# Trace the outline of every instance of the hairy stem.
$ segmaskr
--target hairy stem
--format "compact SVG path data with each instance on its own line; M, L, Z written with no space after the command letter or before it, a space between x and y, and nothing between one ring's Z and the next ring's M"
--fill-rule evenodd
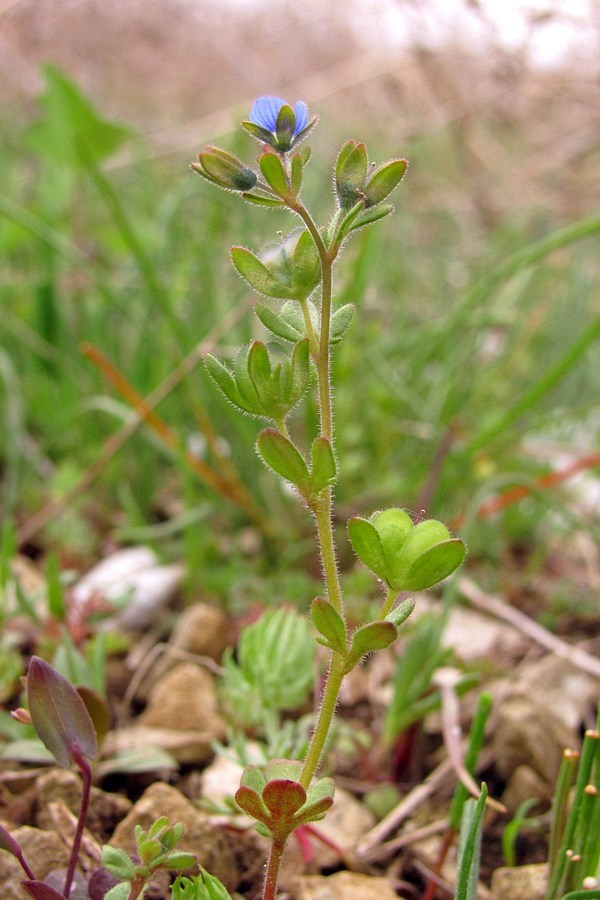
M339 692L345 673L344 663L337 654L332 653L329 670L322 698L321 705L317 722L304 763L303 769L299 780L303 787L307 790L314 775L319 765L323 750L335 712Z
M281 861L285 847L285 842L279 841L274 839L271 846L265 877L263 893L263 900L275 900L277 888L279 870Z

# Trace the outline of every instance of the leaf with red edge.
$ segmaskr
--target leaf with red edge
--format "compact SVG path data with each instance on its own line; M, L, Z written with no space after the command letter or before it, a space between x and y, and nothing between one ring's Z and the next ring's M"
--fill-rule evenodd
M235 800L239 807L251 817L266 824L270 821L270 817L269 813L258 794L253 790L242 785L235 793Z
M68 768L71 761L77 762L81 755L93 760L97 752L97 739L91 717L83 701L73 686L48 663L34 655L30 663L27 678L27 692L29 709L34 727L41 740L62 767Z

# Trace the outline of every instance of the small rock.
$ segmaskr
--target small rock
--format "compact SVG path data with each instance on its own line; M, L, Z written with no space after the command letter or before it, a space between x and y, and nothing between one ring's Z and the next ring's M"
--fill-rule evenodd
M527 667L524 677L531 692L539 692L543 698L544 706L552 708L552 714L572 731L572 741L579 743L579 727L595 712L600 691L600 679L574 665L566 659L553 655L548 655Z
M197 603L184 610L179 618L169 642L169 646L182 651L201 656L207 656L218 661L228 643L229 633L229 624L227 615L221 608L204 603Z
M160 610L172 597L182 581L184 570L181 565L162 566L155 553L147 547L134 547L118 551L105 558L80 579L73 589L73 598L76 603L84 604L98 594L112 601L126 601L116 617L117 624L128 629L142 629L152 625Z
M562 759L563 750L572 745L574 738L572 733L547 704L543 692L538 700L536 695L523 695L516 693L504 698L498 710L498 720L493 735L494 757L499 774L507 780L520 765L526 765L550 785L555 782Z
M211 735L213 739L222 739L225 735L225 725L219 714L213 678L207 671L191 663L181 663L165 675L151 690L147 707L137 721L142 725L173 730L198 731Z
M53 829L53 821L49 811L49 804L61 799L74 815L78 815L81 802L81 778L74 772L57 768L53 768L36 779L37 805L37 825L44 829ZM132 802L123 795L105 792L93 786L92 788L86 826L101 841L107 840L112 833L116 824L130 811Z
M528 900L544 900L548 885L548 868L546 864L531 864L517 867L501 867L496 869L492 875L491 890L492 900L514 900L521 898Z
M153 748L159 748L167 752L180 764L199 764L207 761L213 756L212 741L216 738L212 732L188 731L132 725L128 727L111 731L103 741L103 753L108 759L121 753L132 751L143 751Z
M296 878L291 891L293 900L397 900L397 894L387 879L382 877L375 877L349 872L340 872L330 876L301 876Z
M547 783L532 769L526 765L520 765L514 770L509 779L500 801L506 806L511 813L515 812L523 801L535 798L539 801L550 800L553 792L553 786Z
M44 880L51 871L64 868L68 865L69 855L67 849L55 831L43 831L26 825L11 832L13 838L17 841L23 852L37 879ZM2 887L2 900L31 900L31 895L21 887L20 882L26 877L17 859L3 851L0 855L0 883Z
M109 843L130 853L135 849L134 832L135 826L139 824L146 831L159 816L167 816L172 824L180 822L185 826L185 834L179 846L181 850L194 853L202 866L221 880L230 891L235 890L243 874L238 865L239 843L240 835L215 826L210 817L200 811L175 788L157 782L147 789L115 831Z
M200 777L201 790L203 799L222 806L226 801L234 796L240 785L243 768L238 762L221 755L217 755L212 763L204 769Z

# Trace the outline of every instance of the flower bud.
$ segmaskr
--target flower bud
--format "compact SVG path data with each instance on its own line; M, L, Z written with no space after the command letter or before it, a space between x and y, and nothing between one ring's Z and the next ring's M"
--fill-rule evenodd
M253 170L245 166L237 157L219 148L208 145L199 154L198 161L191 164L192 169L205 178L215 184L226 189L243 192L251 190L257 182L257 175Z
M350 138L343 146L337 158L335 180L336 192L340 206L344 210L349 209L361 199L368 166L368 158L365 143L357 143Z

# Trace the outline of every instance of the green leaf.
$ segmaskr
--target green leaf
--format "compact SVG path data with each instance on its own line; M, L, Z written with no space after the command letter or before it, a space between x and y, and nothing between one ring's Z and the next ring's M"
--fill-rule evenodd
M357 660L370 652L384 649L391 645L397 639L397 630L394 624L390 620L378 621L371 622L357 629L353 635L352 640L350 654L352 659Z
M270 197L264 196L259 194L245 193L240 194L244 200L246 200L252 204L259 206L277 208L282 208L286 205L283 201Z
M78 764L82 755L91 760L95 758L97 751L97 738L91 718L83 701L73 686L50 665L35 655L30 662L27 678L28 706L36 732L46 747L55 757L59 765L68 768L72 760Z
M309 341L305 338L297 343L293 350L290 369L291 375L288 395L288 399L291 405L295 405L301 398L309 387L310 381L310 364Z
M262 408L261 399L257 391L254 383L248 371L248 361L249 347L242 347L237 354L234 363L234 373L236 385L243 401L247 404L249 410L261 412Z
M340 342L349 327L354 314L355 308L354 304L349 303L340 307L333 313L330 324L330 339L332 344L336 344Z
M304 337L304 332L298 328L284 317L281 311L276 311L266 306L259 304L255 308L256 315L265 327L278 337L291 342L295 342ZM294 302L294 308L297 309L298 305Z
M232 374L225 364L208 353L204 358L205 368L219 389L230 402L236 407L244 411L249 412L253 411L242 397Z
M163 867L173 871L184 870L196 865L197 861L195 854L181 851L168 854Z
M123 879L133 879L136 874L136 865L126 851L122 849L105 844L102 848L102 865L108 872L116 877Z
M394 206L391 204L386 204L379 206L370 208L357 216L348 229L348 233L354 231L364 226L369 225L386 217L394 211Z
M266 347L261 341L253 341L250 346L247 358L247 368L249 376L259 397L262 399L270 394L271 380L271 365L268 352Z
M292 262L294 281L297 291L307 297L319 283L321 278L321 266L319 254L312 237L307 230L303 230L298 239L293 254Z
M390 194L403 178L407 167L407 161L403 159L391 160L376 169L367 182L364 189L364 194L367 208L368 207L378 204Z
M327 641L327 646L340 653L346 652L346 628L343 620L341 616L329 601L322 597L317 597L312 601L310 609L311 619L315 628Z
M399 566L399 557L410 535L414 534L414 528L412 520L406 511L400 508L393 507L375 514L370 518L380 537L390 577L394 574Z
M257 441L257 449L264 462L279 475L296 486L304 493L308 489L310 477L306 462L294 444L280 432L275 429L265 429L259 433Z
M406 620L410 616L414 609L415 605L414 599L410 598L402 602L396 607L392 609L386 617L386 621L392 622L393 625L398 629Z
M231 256L234 266L247 283L256 291L270 297L281 299L289 298L289 288L276 280L267 268L256 255L244 247L236 246L231 249Z
M477 802L471 799L465 803L459 838L459 861L455 900L477 900L477 885L479 873L481 841L483 828L483 817L488 791L484 782L481 786L481 794Z
M148 866L159 857L163 854L163 849L159 841L154 839L139 840L137 847L140 858L143 865Z
M329 486L335 481L337 470L335 457L331 443L327 437L323 436L319 436L313 441L312 448L311 489L315 494Z
M104 896L104 900L128 900L130 892L130 884L127 882L122 882L109 890Z
M301 153L297 152L292 156L291 163L291 187L292 193L296 198L301 190L303 174L303 162Z
M266 129L248 120L245 120L240 123L250 135L265 143L272 144L274 140L274 137L272 133Z
M271 151L266 151L261 156L259 160L259 164L262 174L269 185L280 197L285 197L289 194L289 190L284 169L279 155Z
M313 780L308 788L306 804L296 816L296 821L302 824L313 821L317 821L323 818L326 812L333 805L335 787L333 779L329 778L322 778L317 780Z
M466 547L460 539L456 538L438 544L428 550L417 559L410 567L404 577L404 589L414 591L424 590L437 584L453 573L464 561L466 554Z
M368 520L358 517L352 517L348 523L349 537L354 550L363 564L382 579L387 581L388 573L388 565L384 552L380 536L374 525Z
M80 151L82 145L97 163L113 154L132 133L126 128L102 118L90 101L66 74L54 66L45 65L46 88L41 100L45 116L28 130L27 143L36 153L51 159L63 167L81 167L83 163Z

